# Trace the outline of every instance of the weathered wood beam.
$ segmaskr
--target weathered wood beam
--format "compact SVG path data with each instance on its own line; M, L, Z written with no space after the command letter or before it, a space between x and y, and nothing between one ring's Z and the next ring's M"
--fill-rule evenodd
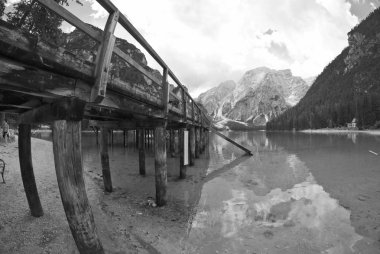
M111 129L132 129L136 128L136 123L132 121L102 121L90 120L89 122L89 126L94 126L106 128Z
M54 158L58 184L60 191L63 205L71 232L80 253L86 253L103 254L104 250L97 234L93 215L86 193L84 180L81 153L81 126L79 121L72 121L60 120L53 122L52 126Z
M112 187L112 183L110 169L109 156L108 151L109 129L107 128L102 127L101 130L101 156L102 174L104 186L104 190L107 192L112 192L113 188Z
M195 130L195 158L199 158L200 154L200 136L199 132L200 128L198 127L196 127Z
M119 11L117 10L110 14L107 21L103 35L103 39L99 48L96 61L96 67L95 74L96 78L95 83L92 89L91 98L91 102L101 102L106 95L107 84L108 80L108 76L110 69L110 65L112 54L116 39L114 33L119 17Z
M253 155L251 151L243 146L237 143L223 134L219 132L213 128L211 128L211 131L217 135L221 137L234 145L244 151L245 151L247 155Z
M72 53L60 47L53 47L42 41L38 41L30 35L23 34L18 30L14 30L0 25L0 54L27 64L31 64L34 68L38 67L49 71L53 71L60 74L70 76L74 78L80 78L89 81L93 80L93 76L94 64L79 58Z
M156 198L156 202L158 206L162 206L166 204L167 200L167 165L166 142L166 134L165 136L166 128L166 122L163 122L160 126L156 126L154 138L155 138L154 144L155 152L155 176Z
M4 104L0 103L0 107L8 107L12 108L25 109L32 109L32 107L28 106L19 105L11 104Z
M179 147L180 165L180 174L179 178L181 179L185 179L186 177L186 173L187 167L184 162L185 162L184 158L185 154L185 150L184 148L185 142L185 138L184 133L186 129L184 128L180 128L182 129L179 129Z
M140 175L144 175L146 174L145 159L145 141L146 141L145 137L146 133L144 128L141 128L139 132L139 142L138 140L139 148L139 173Z
M31 149L31 125L24 124L20 124L19 127L18 141L19 151L19 158L21 173L23 184L29 207L32 216L39 217L43 215L43 211L39 197L34 174L33 169Z
M51 104L47 104L31 110L24 113L20 115L18 120L20 124L21 123L29 124L34 123L44 123L51 122L57 120L75 120L79 121L83 119L84 109L86 103L74 97L66 97L68 98L63 98Z
M164 68L163 73L162 85L163 89L162 88L163 94L162 93L163 111L163 116L166 120L168 118L169 108L169 103L170 93L168 79L168 69L166 68Z
M195 157L195 127L191 126L189 132L189 165L192 166L194 165Z
M169 139L170 147L169 145L170 149L169 147L170 151L169 150L171 157L174 157L175 155L175 130L171 129L169 131L170 134Z

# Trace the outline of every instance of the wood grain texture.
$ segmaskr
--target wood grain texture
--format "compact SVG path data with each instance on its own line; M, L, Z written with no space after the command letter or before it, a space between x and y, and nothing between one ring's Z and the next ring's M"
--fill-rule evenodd
M19 124L19 135L18 139L19 153L19 158L21 174L24 188L30 210L32 216L37 217L43 216L44 213L41 204L39 197L34 174L32 162L31 145L31 125L25 124Z
M145 161L145 146L146 138L145 140L146 134L146 133L145 129L140 129L139 133L138 131L139 139L139 173L140 175L144 175L146 174Z
M189 165L192 166L194 165L195 159L195 127L190 127L189 134Z
M179 147L180 165L180 173L179 175L180 179L185 179L186 177L186 173L187 167L184 162L185 162L184 157L184 151L185 153L184 146L184 131L186 130L185 128L181 128L180 130L179 128Z
M119 17L119 11L117 10L109 15L103 34L103 39L99 48L96 60L96 67L95 74L96 78L94 86L92 89L91 97L91 101L97 102L101 102L104 98L106 96L106 92L108 80L108 76L110 69L110 64L114 46L115 45L116 37L115 38L114 33Z
M199 158L200 154L200 139L199 132L200 128L199 127L195 127L195 158Z
M154 143L155 153L155 176L156 198L156 202L158 206L164 206L167 202L167 165L166 142L166 125L155 127L155 133L154 137L155 139Z
M79 121L72 121L61 120L53 122L52 126L54 158L58 184L64 209L65 211L69 226L78 249L81 254L103 254L104 252L102 245L98 237L92 211L87 197L83 174L81 143L81 125Z
M110 129L102 127L104 128L101 128L101 158L102 172L103 178L104 188L106 192L112 192L113 188L112 187L112 183L110 169L109 156L108 152L109 134L109 130Z

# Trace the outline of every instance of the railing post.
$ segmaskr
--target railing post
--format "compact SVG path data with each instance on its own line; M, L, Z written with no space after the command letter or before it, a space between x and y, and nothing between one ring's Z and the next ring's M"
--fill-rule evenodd
M110 70L110 64L116 37L115 38L114 33L119 17L119 12L117 9L114 13L110 13L103 34L103 40L99 48L96 60L96 64L95 73L96 80L91 92L91 101L99 103L105 98L106 91L108 79L108 74Z
M186 124L187 122L187 109L186 94L184 89L182 87L181 91L182 93L182 97L183 113L183 120Z
M168 115L169 109L169 94L170 92L168 80L168 70L169 69L165 68L163 70L163 77L162 81L163 91L162 99L164 111L163 114L163 116L166 120Z

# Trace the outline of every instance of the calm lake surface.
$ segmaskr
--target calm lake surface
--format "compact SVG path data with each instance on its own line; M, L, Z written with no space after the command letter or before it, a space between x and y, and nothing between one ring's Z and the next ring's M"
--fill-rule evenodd
M209 149L201 158L196 160L196 166L188 169L190 179L184 183L177 180L178 170L177 159L168 157L168 194L169 202L176 202L192 210L192 216L189 216L188 233L184 238L187 243L185 253L344 253L380 253L380 155L380 136L361 134L315 134L293 133L239 132L229 132L225 134L255 152L253 157L242 156L243 152L217 136L211 135ZM128 188L128 176L138 174L138 151L130 144L128 148L123 148L122 133L115 133L115 145L110 151L110 156L113 184L118 188ZM84 134L82 142L85 170L101 172L98 146L93 135ZM150 147L147 156L147 174L153 177L154 173L153 151ZM133 173L125 174L125 165L135 168ZM154 196L154 187L145 185L147 192ZM191 181L196 174L201 174L200 181Z

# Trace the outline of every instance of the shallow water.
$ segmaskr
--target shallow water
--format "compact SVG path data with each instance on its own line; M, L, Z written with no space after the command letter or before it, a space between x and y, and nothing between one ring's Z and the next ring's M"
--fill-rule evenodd
M231 132L229 136L255 151L254 155L204 183L198 208L188 240L196 247L190 252L199 253L380 253L379 240L380 163L380 157L370 152L380 153L380 138L373 136L349 134L340 135L289 133L273 133L257 132L243 133ZM211 139L209 175L225 164L232 163L241 153L222 140L216 137Z
M185 244L183 248L185 253L356 253L380 253L380 155L380 137L362 134L314 134L292 133L238 132L228 132L228 136L254 151L254 156L249 157L243 156L241 151L219 137L211 135L208 152L196 161L196 166L188 169L188 181L178 181L178 158L168 158L168 198L170 202L192 211L192 215L188 217L188 234L184 236ZM147 148L147 178L138 177L138 154L132 143L123 148L122 132L114 135L115 144L110 150L110 159L113 183L114 187L132 192L132 188L143 189L142 197L154 196L154 164L152 147ZM101 175L99 149L92 134L84 134L82 140L83 158L85 171Z

